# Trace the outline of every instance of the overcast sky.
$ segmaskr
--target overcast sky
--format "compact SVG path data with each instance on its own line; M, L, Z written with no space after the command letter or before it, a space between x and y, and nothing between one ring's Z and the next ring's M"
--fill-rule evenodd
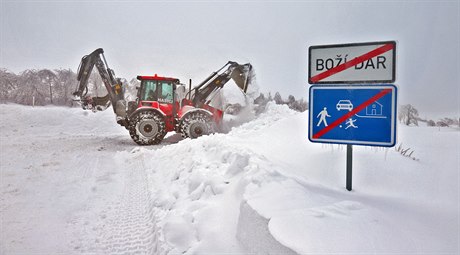
M397 77L396 84L399 88L399 103L412 103L420 112L422 117L429 117L440 114L459 117L460 113L460 84L459 80L460 38L460 12L459 1L385 1L381 2L343 1L253 1L249 2L179 1L40 1L0 0L0 45L0 66L16 72L31 68L69 68L76 71L82 56L100 47L104 48L107 60L118 76L130 79L139 74L145 75L154 74L176 77L185 82L192 78L195 84L230 60L243 63L250 62L255 67L258 83L262 91L280 91L284 98L291 94L298 98L308 98L308 47L314 45L393 40L397 41Z

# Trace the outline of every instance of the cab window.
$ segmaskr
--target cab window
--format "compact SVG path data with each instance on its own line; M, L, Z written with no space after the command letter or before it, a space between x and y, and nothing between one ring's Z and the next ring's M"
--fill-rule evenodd
M167 103L172 103L173 101L173 87L171 83L172 82L161 82L158 84L161 84L161 93L159 99L160 102Z
M155 101L157 100L156 93L156 81L153 81L147 80L142 82L144 82L144 91L142 95L143 95L143 100L150 101Z

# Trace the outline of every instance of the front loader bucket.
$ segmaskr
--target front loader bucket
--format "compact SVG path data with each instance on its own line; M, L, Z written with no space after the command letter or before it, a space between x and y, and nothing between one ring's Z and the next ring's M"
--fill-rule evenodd
M236 66L231 74L231 77L240 89L245 93L247 92L247 89L249 85L254 77L252 66L251 64L247 63L248 64L240 65Z

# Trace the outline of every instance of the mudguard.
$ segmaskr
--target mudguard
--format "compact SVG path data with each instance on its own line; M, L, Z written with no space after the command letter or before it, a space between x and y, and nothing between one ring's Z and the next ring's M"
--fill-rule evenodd
M128 119L132 119L132 117L140 112L145 111L154 111L159 113L162 117L166 117L166 114L162 111L160 109L149 107L140 107L137 109L129 115Z
M180 112L179 111L179 116L180 122L188 115L195 112L203 112L207 114L211 117L214 115L209 111L201 108L197 108L192 106L187 105L183 107L182 108Z

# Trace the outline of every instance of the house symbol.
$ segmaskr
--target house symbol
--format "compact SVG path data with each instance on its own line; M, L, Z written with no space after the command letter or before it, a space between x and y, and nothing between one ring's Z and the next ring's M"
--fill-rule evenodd
M382 111L383 105L381 104L377 101L376 101L370 105L366 107L366 115L369 116L380 116L382 115Z

